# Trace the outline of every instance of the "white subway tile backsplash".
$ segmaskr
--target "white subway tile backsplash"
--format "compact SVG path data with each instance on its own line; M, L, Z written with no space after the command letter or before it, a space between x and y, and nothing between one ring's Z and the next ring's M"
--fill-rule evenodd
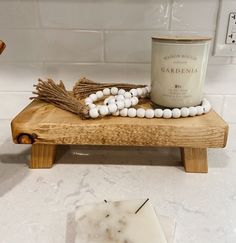
M236 95L231 95L233 96L227 96L225 97L223 114L224 119L229 122L236 123L236 114L235 110L236 104Z
M222 95L208 95L206 94L205 96L209 101L211 103L212 107L218 114L222 115L223 106L224 100L224 96Z
M60 30L0 30L0 36L3 36L4 40L6 43L7 47L1 56L1 61L19 61L28 62L32 61L36 62L49 61L76 62L97 62L102 61L103 55L103 36L101 32L93 31L82 31Z
M231 64L231 57L224 57L214 56L210 56L209 59L208 63L212 65L216 65L223 64L223 65L227 64Z
M68 1L60 0L57 1L53 0L39 0L39 8L41 21L43 27L58 28L68 28L91 29L164 29L168 29L169 5L170 0L148 0L144 1L124 0L102 0L104 1L90 0L85 1L83 0L66 0Z
M97 31L85 31L55 30L40 30L42 40L41 53L41 60L44 61L80 62L97 62L102 61L103 55L103 42L102 33Z
M38 9L37 0L1 0L0 3L0 28L35 28L39 27L39 22Z
M172 13L171 29L174 30L188 30L193 31L198 30L202 31L207 30L215 30L216 26L217 14L218 10L219 2L218 0L205 0L207 1L199 0L201 1L193 0L174 0L173 4Z
M118 64L104 63L98 64L100 63L94 64L58 64L46 63L44 70L44 75L52 78L56 80L61 80L65 81L66 87L69 89L71 89L77 80L82 77L86 77L89 79L100 82L120 82L143 83L150 83L150 65L146 64Z
M153 31L110 31L105 33L105 60L108 62L151 62L151 37L158 33Z
M43 77L41 78L45 77L45 73L43 69L43 64L37 63L0 63L0 91L32 91L33 87L34 86L32 85L37 83L38 78Z
M13 119L26 105L30 103L29 97L33 96L32 95L31 93L23 92L10 92L4 93L0 92L1 107L0 114L0 119Z
M234 65L208 65L205 88L205 93L210 94L236 94L236 87L235 83L236 71L236 66Z
M231 62L232 64L236 64L236 57L231 57Z
M38 61L40 60L41 52L41 46L40 39L41 41L40 32L32 29L28 30L10 30L0 29L0 35L6 44L7 47L0 57L0 61L14 61L12 62L19 61Z
M236 124L229 124L229 134L227 144L227 149L235 152L236 150L236 142L235 144L236 138Z
M63 63L47 63L43 64L33 63L0 63L1 68L0 71L0 92L7 91L30 91L34 90L33 85L37 83L38 78L44 79L52 78L56 81L62 80L65 82L67 89L71 90L75 82L82 77L86 77L100 82L123 82L146 83L150 82L150 65L144 64L115 64L97 63L93 64L89 63L72 64L72 63L67 64Z

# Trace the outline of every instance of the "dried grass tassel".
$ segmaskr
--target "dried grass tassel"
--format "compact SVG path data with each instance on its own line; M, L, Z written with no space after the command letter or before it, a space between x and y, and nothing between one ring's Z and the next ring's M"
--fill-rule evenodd
M138 88L145 87L145 85L141 85L126 83L101 83L92 81L84 77L85 78L81 78L75 85L73 89L74 96L78 99L82 99L87 97L91 94L101 90L101 91L105 88L117 87L118 89L122 89L121 88L127 91L128 91L133 88Z
M36 91L32 93L38 96L34 97L31 97L31 99L40 100L50 103L62 109L69 111L78 115L83 119L88 118L89 118L89 111L87 106L83 104L83 102L75 98L72 93L67 91L62 81L61 80L59 84L56 84L52 79L48 79L46 82L40 79L38 80L38 84L33 86L36 88Z

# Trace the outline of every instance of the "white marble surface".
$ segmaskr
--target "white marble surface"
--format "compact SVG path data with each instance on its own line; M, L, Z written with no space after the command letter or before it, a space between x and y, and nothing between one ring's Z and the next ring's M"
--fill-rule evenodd
M235 174L236 166L236 152L233 145L228 149L213 149L209 151L209 174L186 174L181 166L172 166L180 160L178 150L142 148L113 148L61 147L57 162L52 169L38 170L29 170L26 165L29 155L29 146L13 145L11 141L10 129L8 120L0 120L0 243L73 243L75 235L73 221L73 215L76 207L83 204L99 202L105 199L112 200L136 199L149 197L154 207L158 209L158 213L174 219L176 223L175 243L236 243L236 178ZM135 163L138 165L123 165L126 163ZM172 163L167 163L167 156ZM155 167L147 164L157 164Z

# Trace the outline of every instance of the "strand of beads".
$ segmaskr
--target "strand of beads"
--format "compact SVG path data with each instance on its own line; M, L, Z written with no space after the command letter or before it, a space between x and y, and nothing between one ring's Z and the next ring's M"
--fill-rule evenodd
M96 118L100 116L105 116L109 115L126 117L127 116L133 118L133 117L146 118L164 118L168 119L170 118L191 117L207 113L211 110L211 106L208 100L203 99L201 105L193 107L188 107L168 109L146 109L140 108L138 109L134 108L139 102L139 98L143 98L147 97L150 93L150 87L147 86L143 88L131 89L128 93L123 89L119 89L116 87L106 88L102 91L98 91L94 94L89 95L89 97L85 99L85 104L89 106L89 116L92 118ZM104 99L103 105L95 105L94 102L98 101Z

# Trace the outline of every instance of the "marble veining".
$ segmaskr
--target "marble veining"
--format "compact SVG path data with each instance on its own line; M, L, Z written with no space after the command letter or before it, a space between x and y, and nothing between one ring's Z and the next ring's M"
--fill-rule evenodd
M151 243L167 243L165 235L158 218L156 215L154 210L149 201L143 200L134 200L130 201L105 202L98 204L93 204L82 206L77 209L75 217L76 223L76 230L77 230L75 243Z

